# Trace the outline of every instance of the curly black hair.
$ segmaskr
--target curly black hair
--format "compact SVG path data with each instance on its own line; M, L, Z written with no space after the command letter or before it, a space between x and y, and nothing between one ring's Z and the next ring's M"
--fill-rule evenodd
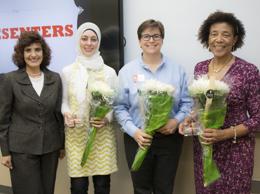
M24 31L26 32L21 32L20 36L14 48L14 52L12 58L13 61L16 66L20 69L26 67L26 64L24 58L24 49L34 43L40 43L43 51L43 58L42 62L40 66L41 69L45 69L50 63L51 57L51 51L48 45L44 39L38 32L32 31Z
M208 48L209 47L208 42L210 31L211 26L216 23L226 23L230 25L233 28L234 36L237 36L237 40L235 44L232 49L232 51L234 51L239 48L241 48L244 43L245 31L244 26L241 21L236 18L233 13L229 13L220 11L216 11L208 16L208 17L202 24L199 29L198 38L198 39L204 47Z
M163 24L159 21L157 21L153 19L149 19L145 21L141 24L140 25L138 28L137 33L139 41L140 40L142 36L143 31L147 29L148 28L158 28L161 34L162 39L164 39L165 32Z

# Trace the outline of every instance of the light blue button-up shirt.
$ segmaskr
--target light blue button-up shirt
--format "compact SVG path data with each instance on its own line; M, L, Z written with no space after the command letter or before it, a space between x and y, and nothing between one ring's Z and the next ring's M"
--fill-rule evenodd
M119 72L119 90L118 97L115 103L114 110L117 120L123 129L126 133L133 137L137 129L141 129L143 122L138 100L138 89L142 83L146 80L151 79L155 79L161 82L165 83L170 84L175 88L174 94L174 104L171 113L170 118L174 118L178 120L178 122L182 122L189 112L190 112L192 104L192 100L189 96L187 88L187 78L185 73L182 67L178 65L172 63L167 57L163 56L162 62L154 73L148 67L143 61L141 55L140 57L130 62L124 66L122 68Z

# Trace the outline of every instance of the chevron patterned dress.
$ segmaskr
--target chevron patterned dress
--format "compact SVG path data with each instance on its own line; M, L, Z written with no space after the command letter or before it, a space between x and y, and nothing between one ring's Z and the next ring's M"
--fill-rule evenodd
M86 121L86 125L82 127L66 128L65 131L66 138L65 141L66 154L67 160L68 173L70 177L81 177L97 175L105 175L110 174L118 170L117 164L116 141L115 132L113 128L109 125L98 130L90 153L86 163L82 168L80 164L82 157L86 145L87 135L88 137L87 129L90 125ZM74 111L80 108L75 96L73 94L73 86L69 91L69 102L71 110ZM104 79L103 72L89 72L91 77L94 79ZM85 119L88 120L89 116L89 104L85 108Z

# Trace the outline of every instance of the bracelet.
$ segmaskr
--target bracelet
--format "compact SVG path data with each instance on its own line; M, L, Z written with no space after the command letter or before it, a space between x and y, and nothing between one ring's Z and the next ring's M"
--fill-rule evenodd
M234 144L237 143L237 132L235 127L233 126L229 127L232 129L233 129L234 132L234 136L232 141Z

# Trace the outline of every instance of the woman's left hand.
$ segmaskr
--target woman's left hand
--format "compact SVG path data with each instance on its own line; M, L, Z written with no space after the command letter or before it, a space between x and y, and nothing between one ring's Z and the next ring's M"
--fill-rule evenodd
M158 132L163 133L161 134L167 135L175 133L176 130L178 125L178 121L175 119L169 119L166 125L165 125L158 130Z
M92 117L90 120L90 122L91 126L97 128L101 128L108 124L109 123L107 118L106 117L102 119L96 117Z
M59 155L59 159L63 159L65 156L65 150L63 149L61 149Z
M207 144L205 145L213 144L220 141L224 140L224 130L218 129L217 129L208 128L204 129L202 134L201 137L200 135L202 144Z

